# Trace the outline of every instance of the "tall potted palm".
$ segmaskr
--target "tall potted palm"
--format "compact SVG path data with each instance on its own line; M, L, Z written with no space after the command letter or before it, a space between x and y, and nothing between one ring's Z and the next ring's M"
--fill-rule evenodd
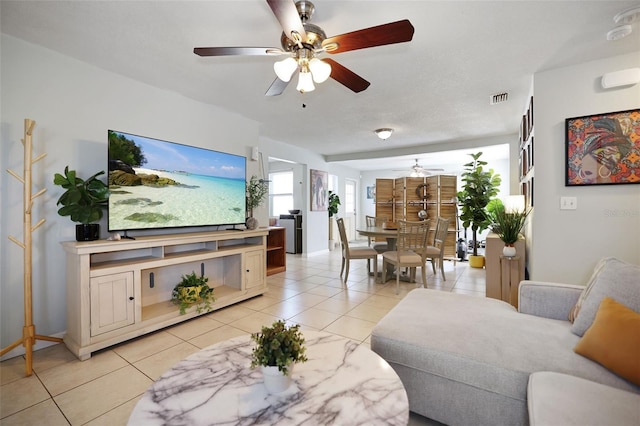
M463 228L471 227L473 243L473 255L469 257L469 264L473 267L484 267L484 256L478 256L477 247L478 247L477 234L488 228L491 223L491 221L486 208L491 199L497 195L501 181L499 174L496 174L493 169L485 169L487 162L480 159L482 151L474 154L470 154L474 160L464 165L465 171L462 175L463 189L457 193L458 202L461 207L461 213L460 218L463 222Z

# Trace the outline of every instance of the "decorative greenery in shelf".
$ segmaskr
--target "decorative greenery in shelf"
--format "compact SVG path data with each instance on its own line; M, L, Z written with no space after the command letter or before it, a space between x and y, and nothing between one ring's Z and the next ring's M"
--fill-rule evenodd
M260 366L277 366L279 371L285 375L289 375L289 369L292 364L307 361L305 354L306 348L304 345L305 340L300 330L300 325L287 326L283 320L278 320L273 323L271 327L262 326L261 332L251 334L251 338L257 343L252 352L251 363L251 369Z
M173 288L171 302L180 306L180 314L185 314L188 307L195 305L198 313L208 312L212 310L211 304L215 301L214 293L214 289L207 285L208 278L203 276L197 276L195 272L190 273L192 274L183 275L181 281Z

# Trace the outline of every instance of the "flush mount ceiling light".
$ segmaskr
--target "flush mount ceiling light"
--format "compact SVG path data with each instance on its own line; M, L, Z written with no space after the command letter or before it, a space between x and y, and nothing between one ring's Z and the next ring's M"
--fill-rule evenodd
M606 36L608 41L613 41L621 39L631 34L633 29L631 24L635 22L640 15L640 7L636 6L623 11L615 15L613 19L615 23L620 25L614 28L608 32Z
M379 128L374 131L374 132L381 140L385 140L389 138L393 132L393 128Z

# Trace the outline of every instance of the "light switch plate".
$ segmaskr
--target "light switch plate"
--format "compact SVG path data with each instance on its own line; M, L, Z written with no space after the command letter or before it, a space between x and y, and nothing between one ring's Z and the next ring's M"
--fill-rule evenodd
M560 200L560 209L563 210L573 210L577 209L577 197L561 197Z

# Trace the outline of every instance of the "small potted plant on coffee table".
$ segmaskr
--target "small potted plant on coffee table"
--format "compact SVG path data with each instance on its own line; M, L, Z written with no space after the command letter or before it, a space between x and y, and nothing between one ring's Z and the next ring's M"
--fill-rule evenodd
M185 314L187 309L195 304L197 313L208 312L212 309L211 305L215 300L214 294L214 289L207 285L208 278L203 276L197 276L195 272L190 273L192 274L183 275L181 281L173 288L171 302L180 306L180 314Z
M256 343L251 355L251 369L260 366L264 377L265 386L270 393L279 393L285 391L291 385L291 372L294 364L307 361L305 353L306 349L304 345L305 340L300 330L300 325L287 326L283 320L278 320L273 323L271 327L263 326L260 332L254 333L250 336Z

